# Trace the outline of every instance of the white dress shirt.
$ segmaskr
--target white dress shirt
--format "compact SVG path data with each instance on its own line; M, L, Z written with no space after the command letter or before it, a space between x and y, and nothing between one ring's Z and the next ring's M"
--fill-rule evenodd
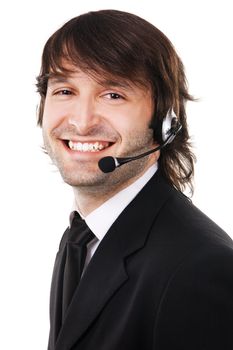
M133 183L109 199L100 206L85 217L83 217L91 231L93 232L96 238L89 243L87 247L87 255L85 263L84 270L90 261L96 250L101 241L109 229L121 213L127 206L136 196L156 172L159 164L155 163L139 178Z

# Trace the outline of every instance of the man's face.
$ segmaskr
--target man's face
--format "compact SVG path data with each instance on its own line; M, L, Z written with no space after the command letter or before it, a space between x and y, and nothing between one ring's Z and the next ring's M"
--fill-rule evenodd
M128 164L116 169L113 173L105 174L98 168L98 162L102 157L109 156L125 157L139 154L154 146L153 133L149 126L154 109L150 89L144 89L119 79L112 81L97 81L84 72L78 70L68 76L56 76L49 79L45 102L42 127L45 147L54 163L58 168L65 182L73 186L90 186L94 187L103 186L120 186L124 183L131 182L148 168L157 158L156 154Z

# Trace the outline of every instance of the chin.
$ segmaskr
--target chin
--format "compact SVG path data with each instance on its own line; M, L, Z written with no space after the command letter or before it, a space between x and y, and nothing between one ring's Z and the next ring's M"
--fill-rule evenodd
M60 171L60 173L64 181L64 182L73 187L92 187L102 185L104 184L106 180L106 176L104 173L89 171L84 171L81 170L77 171Z

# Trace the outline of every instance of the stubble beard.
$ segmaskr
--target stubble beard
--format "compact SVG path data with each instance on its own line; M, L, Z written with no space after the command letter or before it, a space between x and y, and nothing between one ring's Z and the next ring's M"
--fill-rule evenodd
M144 157L140 159L130 162L116 169L112 172L106 174L101 171L96 163L84 161L80 161L73 167L67 167L67 163L55 146L53 147L49 137L47 134L43 133L44 142L44 146L53 163L58 169L65 183L66 183L82 192L97 194L106 194L112 192L116 192L122 188L126 187L128 183L132 182L143 173L148 166L148 157ZM143 134L140 131L140 135L135 135L135 132L130 135L129 134L127 147L119 157L128 157L137 155L147 151L152 148L153 136L153 132L151 129L147 129Z

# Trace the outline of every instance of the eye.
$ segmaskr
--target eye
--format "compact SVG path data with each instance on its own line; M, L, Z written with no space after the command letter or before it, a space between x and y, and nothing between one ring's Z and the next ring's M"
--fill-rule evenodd
M111 93L109 94L112 100L113 99L118 99L122 98L122 96L116 93Z
M125 98L121 95L117 93L111 92L106 94L105 93L104 97L110 100L116 100L123 99Z
M56 91L55 90L54 95L71 95L72 93L72 91L68 89L62 89L60 90Z

